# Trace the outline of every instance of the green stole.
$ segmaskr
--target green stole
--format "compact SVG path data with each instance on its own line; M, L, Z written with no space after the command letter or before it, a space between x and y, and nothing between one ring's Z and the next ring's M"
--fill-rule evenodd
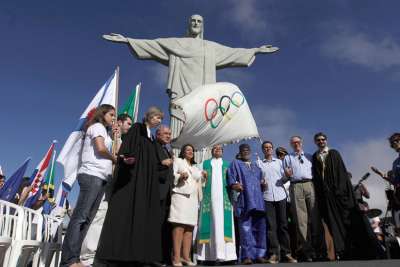
M211 159L203 162L203 169L207 172L208 176L207 182L203 190L203 199L201 205L200 219L199 232L199 243L202 244L209 243L211 234L211 188L212 172ZM224 218L224 240L227 242L233 242L232 235L232 205L231 205L227 190L227 184L226 175L229 163L223 160L222 170L223 188Z

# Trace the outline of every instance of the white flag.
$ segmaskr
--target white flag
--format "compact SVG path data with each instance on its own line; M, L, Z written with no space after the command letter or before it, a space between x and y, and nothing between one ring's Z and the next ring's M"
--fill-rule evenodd
M64 168L64 175L63 184L71 187L67 190L71 189L74 182L75 182L78 169L80 164L80 160L83 140L84 134L84 127L87 120L88 114L99 106L103 104L109 104L115 106L116 96L117 72L115 72L106 83L102 87L95 96L80 117L80 119L77 128L71 133L63 147L57 159L57 160Z

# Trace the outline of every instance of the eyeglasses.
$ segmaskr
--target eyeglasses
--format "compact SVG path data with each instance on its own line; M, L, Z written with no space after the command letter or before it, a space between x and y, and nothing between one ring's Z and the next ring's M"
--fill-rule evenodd
M302 165L304 162L304 161L301 156L300 154L298 157L298 159Z
M326 141L326 139L324 138L319 138L315 140L318 142Z

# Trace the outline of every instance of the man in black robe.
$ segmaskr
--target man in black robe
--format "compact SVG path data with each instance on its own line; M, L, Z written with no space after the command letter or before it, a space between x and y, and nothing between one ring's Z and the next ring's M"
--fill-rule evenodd
M378 244L367 219L360 211L353 193L353 189L344 163L339 152L333 149L329 149L327 145L327 136L323 133L317 133L314 137L315 144L318 146L318 151L315 152L312 159L312 167L314 183L318 206L320 210L321 217L329 232L328 236L332 236L334 246L334 250L336 254L336 259L373 259L377 258L378 248Z
M167 222L171 200L171 190L174 178L173 173L173 164L172 153L167 149L166 145L171 142L171 130L167 126L161 125L156 132L156 140L155 144L156 148L156 154L158 163L157 168L157 175L159 183L160 197L160 212L162 236L161 238L162 252L162 265L168 264L169 265L171 261L172 235L172 230L168 221Z
M156 152L150 129L160 124L163 114L159 109L152 107L146 114L144 123L135 123L126 134L118 154L118 163L114 172L114 181L108 208L95 258L98 262L107 266L133 266L137 264L141 265L161 261L161 234L160 211L159 183L157 177L157 161Z

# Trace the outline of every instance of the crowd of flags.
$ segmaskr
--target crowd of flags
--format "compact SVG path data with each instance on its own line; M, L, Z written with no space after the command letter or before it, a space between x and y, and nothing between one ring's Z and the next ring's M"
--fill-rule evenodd
M80 162L80 157L84 134L84 126L87 121L95 109L103 104L109 104L117 108L118 90L119 69L117 68L112 75L96 94L79 118L76 128L72 131L57 157L57 153L55 149L57 141L53 141L44 156L35 169L29 179L30 190L27 198L23 205L28 208L32 207L42 195L47 195L46 205L43 206L43 213L48 214L52 213L64 208L67 201L68 194L71 190L75 182ZM4 185L0 190L0 199L11 202L13 202L23 183L26 171L32 158L27 158L21 165L12 175L7 178ZM140 82L132 92L120 111L119 114L125 113L131 116L134 122L137 122L141 86ZM57 193L55 196L55 163L58 162L63 166L64 173L60 182L57 186Z

